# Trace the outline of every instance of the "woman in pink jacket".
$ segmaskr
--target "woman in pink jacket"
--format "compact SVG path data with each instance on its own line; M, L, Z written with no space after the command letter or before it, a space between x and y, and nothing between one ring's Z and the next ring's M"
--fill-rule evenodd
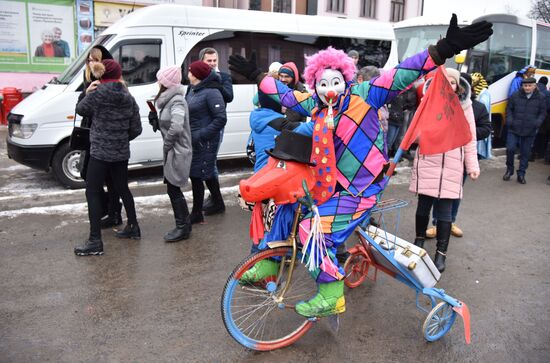
M456 70L447 68L448 80L459 98L473 137L467 145L440 154L426 155L417 153L415 157L412 172L412 176L409 190L418 194L418 204L416 212L416 236L414 244L422 248L426 237L426 231L429 221L429 217L433 202L437 199L436 205L438 218L437 225L437 248L434 262L439 271L443 272L445 268L445 260L451 232L451 212L453 199L462 199L464 167L472 180L478 179L480 172L477 156L475 120L470 98L470 87L466 81L460 78L460 73ZM430 86L428 81L424 87Z

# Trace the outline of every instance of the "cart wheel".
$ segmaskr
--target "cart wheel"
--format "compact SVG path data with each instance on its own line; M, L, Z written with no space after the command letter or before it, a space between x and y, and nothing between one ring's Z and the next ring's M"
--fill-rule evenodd
M355 253L349 256L345 263L344 268L345 274L345 278L344 282L347 287L352 288L358 287L366 279L369 268L369 263L367 259L361 252Z
M435 341L441 338L449 331L455 320L457 315L449 303L442 301L433 308L425 319L422 330L424 334L424 338L428 341Z

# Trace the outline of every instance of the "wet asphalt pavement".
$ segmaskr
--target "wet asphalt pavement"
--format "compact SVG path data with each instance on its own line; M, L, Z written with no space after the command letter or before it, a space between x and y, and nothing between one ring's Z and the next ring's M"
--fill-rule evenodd
M450 332L439 341L429 344L423 339L421 329L425 314L416 310L414 290L381 273L376 283L368 281L356 289L346 290L347 310L341 317L340 331L334 332L323 319L293 346L273 352L257 353L242 348L225 331L220 312L220 296L228 275L249 250L248 226L250 215L234 205L235 177L225 177L226 197L229 206L225 214L207 218L207 224L194 226L191 239L169 245L162 241L163 234L173 227L173 218L162 185L140 188L138 181L134 188L142 236L140 241L117 240L111 230L104 231L105 256L96 257L75 257L72 251L74 246L85 239L88 226L82 191L65 193L49 182L48 177L6 160L5 148L2 144L0 186L0 362L392 362L550 362L550 279L550 185L546 184L550 167L538 161L529 166L526 185L501 180L504 169L502 159L483 163L481 180L467 182L458 220L465 233L463 238L451 238L447 268L438 286L451 295L467 303L472 314L472 344L465 345L461 320L457 319ZM415 199L403 183L395 182L387 190L385 198L401 198L412 204L402 210L399 236L413 240ZM14 189L13 175L37 184L38 193L24 186ZM427 242L427 251L433 256L436 243ZM406 171L401 171L395 180L407 180ZM52 195L39 195L41 185ZM349 247L356 240L352 237L348 242Z

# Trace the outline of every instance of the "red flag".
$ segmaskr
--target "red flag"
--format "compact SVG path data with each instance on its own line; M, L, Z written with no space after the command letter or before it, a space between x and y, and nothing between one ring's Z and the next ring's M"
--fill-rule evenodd
M400 146L404 150L408 150L411 144L418 138L419 140L419 152L422 154L435 154L445 152L467 144L472 138L470 128L457 95L453 91L447 79L447 74L444 67L439 66L424 96L404 137Z

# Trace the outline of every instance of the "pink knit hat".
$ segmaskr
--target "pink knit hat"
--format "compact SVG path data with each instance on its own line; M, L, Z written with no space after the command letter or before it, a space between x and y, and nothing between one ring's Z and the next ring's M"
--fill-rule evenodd
M178 66L172 66L170 67L164 68L158 71L156 75L157 80L164 86L167 88L170 88L178 86L181 84L182 78L181 68Z

